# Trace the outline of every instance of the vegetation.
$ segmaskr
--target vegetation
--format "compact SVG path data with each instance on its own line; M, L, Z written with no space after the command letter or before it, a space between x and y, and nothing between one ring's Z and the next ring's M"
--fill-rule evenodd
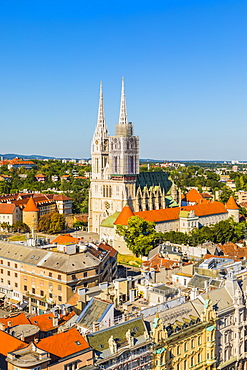
M138 216L133 216L129 218L127 226L121 225L117 225L116 231L118 235L123 236L126 243L129 249L137 256L147 256L150 250L156 247L163 239L163 234L159 233L155 231L155 224L151 222L145 220Z
M62 232L65 228L65 219L64 215L54 212L47 214L41 216L39 220L38 227L38 231L41 231L49 234Z
M196 246L207 241L210 241L215 243L224 244L228 242L236 242L242 239L247 239L247 227L246 222L238 223L234 222L231 218L227 220L223 221L211 226L205 226L200 229L194 229L190 234L186 234L179 232L171 231L164 234L163 239L172 243L179 244L188 244L194 246Z
M142 259L134 256L118 254L118 264L127 265L134 267L141 267L142 263Z

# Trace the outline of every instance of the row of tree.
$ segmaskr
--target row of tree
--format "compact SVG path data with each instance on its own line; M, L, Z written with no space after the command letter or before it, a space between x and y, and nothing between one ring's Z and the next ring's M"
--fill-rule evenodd
M167 241L176 244L185 244L193 246L196 246L205 242L209 241L220 244L224 244L228 242L236 242L242 239L247 239L247 227L246 222L238 223L234 222L231 218L211 226L205 226L200 229L194 229L188 234L172 231L164 233L156 232L154 223L147 221L138 216L134 216L128 219L128 226L121 225L117 225L117 234L124 237L124 239L129 249L137 256L147 256L150 251L161 243Z

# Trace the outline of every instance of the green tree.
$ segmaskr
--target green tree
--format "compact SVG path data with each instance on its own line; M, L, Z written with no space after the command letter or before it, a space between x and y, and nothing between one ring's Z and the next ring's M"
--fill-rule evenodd
M222 191L220 195L220 199L222 203L223 201L224 205L228 200L230 197L231 196L235 197L235 193L229 188L225 186Z
M127 226L121 225L117 225L116 231L118 235L123 236L126 243L129 249L137 256L143 255L144 256L148 255L149 251L157 246L163 239L163 234L156 232L154 223L145 220L138 216L133 216L129 218Z

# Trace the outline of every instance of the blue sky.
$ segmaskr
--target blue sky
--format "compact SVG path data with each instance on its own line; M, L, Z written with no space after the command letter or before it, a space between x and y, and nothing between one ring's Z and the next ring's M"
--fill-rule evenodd
M28 1L0 0L0 116L1 138L0 153L40 154L49 156L86 158L90 156L90 144L96 124L99 88L99 81L103 81L106 120L109 131L113 134L118 120L120 99L121 77L125 77L128 118L134 123L135 134L140 136L140 158L177 159L247 160L246 142L247 132L247 1L221 0L152 0L87 0L34 0Z

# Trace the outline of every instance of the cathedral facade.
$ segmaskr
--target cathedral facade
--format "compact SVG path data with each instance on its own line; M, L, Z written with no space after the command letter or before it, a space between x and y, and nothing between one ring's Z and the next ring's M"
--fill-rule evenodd
M128 121L127 114L124 81L122 78L122 85L120 109L119 122L116 126L116 131L114 136L109 136L105 121L103 98L102 83L100 85L100 93L97 125L94 134L91 147L92 173L89 200L89 231L95 232L99 233L99 228L102 222L107 218L117 212L120 212L127 203L133 212L165 208L167 200L166 195L171 189L172 182L168 179L168 175L164 172L147 172L139 173L139 137L134 135L133 124Z

